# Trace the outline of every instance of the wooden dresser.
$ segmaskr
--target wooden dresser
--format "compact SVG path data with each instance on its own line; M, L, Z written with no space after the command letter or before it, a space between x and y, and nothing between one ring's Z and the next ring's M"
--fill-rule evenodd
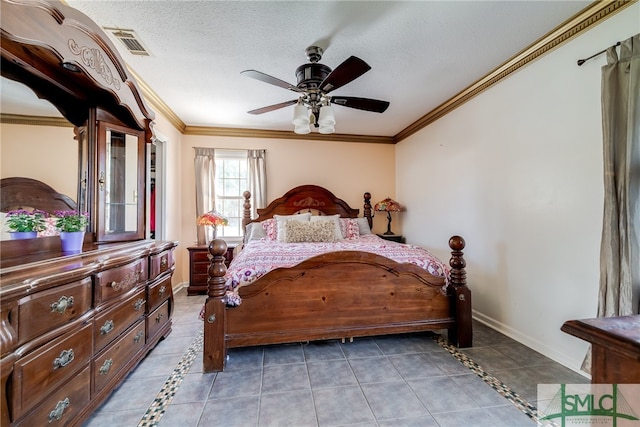
M208 245L197 245L186 248L189 252L189 264L190 268L189 285L187 291L188 295L207 294L207 288L208 270L210 263ZM227 243L227 250L225 254L225 263L227 267L233 259L233 254L237 244L235 243Z
M592 347L592 384L640 384L640 315L627 316L571 320L564 323L561 330L591 343Z
M38 260L37 254L26 257L29 262L13 265L10 259L3 259L0 274L0 364L2 391L0 425L8 426L80 425L158 342L170 333L173 308L172 276L174 268L173 252L176 242L143 241L94 246L77 255L62 256Z

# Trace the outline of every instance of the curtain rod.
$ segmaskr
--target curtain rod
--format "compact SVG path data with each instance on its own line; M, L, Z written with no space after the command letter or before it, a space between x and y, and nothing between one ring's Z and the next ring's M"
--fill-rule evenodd
M577 65L580 66L586 62L587 61L602 54L606 52L608 48L596 53L589 57L584 59L580 59L577 61ZM618 42L612 46L610 47L616 47L622 44L620 43L622 42Z

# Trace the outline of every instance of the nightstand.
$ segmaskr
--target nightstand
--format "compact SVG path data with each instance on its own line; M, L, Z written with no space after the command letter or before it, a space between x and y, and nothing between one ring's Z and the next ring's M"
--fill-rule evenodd
M383 239L400 243L404 243L405 241L404 236L398 235L392 235L378 234L379 237Z
M189 285L186 291L188 295L206 294L207 292L208 269L210 264L208 245L197 245L186 248L189 252L189 270L190 268ZM225 264L228 267L233 258L233 252L238 243L227 243L227 250L225 254Z

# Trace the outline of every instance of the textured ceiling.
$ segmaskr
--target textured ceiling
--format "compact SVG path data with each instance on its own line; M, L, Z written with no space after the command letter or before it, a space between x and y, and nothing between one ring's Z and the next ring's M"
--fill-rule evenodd
M590 5L591 1L337 1L100 1L66 0L67 4L82 11L101 26L134 30L151 56L131 55L119 41L114 41L128 65L186 126L197 126L292 131L293 106L256 116L246 111L296 98L296 93L239 75L242 70L255 69L291 83L296 83L295 69L307 61L304 51L309 45L317 45L326 50L320 63L334 68L351 55L361 58L372 67L371 71L331 94L381 99L391 102L386 113L379 114L335 106L336 132L346 134L388 136L395 135L529 46L574 15Z

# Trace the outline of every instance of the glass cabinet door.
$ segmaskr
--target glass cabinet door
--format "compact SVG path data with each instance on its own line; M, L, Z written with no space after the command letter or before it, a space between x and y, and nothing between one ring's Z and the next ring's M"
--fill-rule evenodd
M98 125L98 155L97 184L98 206L97 241L113 241L136 240L144 238L145 234L145 199L145 151L144 132L100 121Z

